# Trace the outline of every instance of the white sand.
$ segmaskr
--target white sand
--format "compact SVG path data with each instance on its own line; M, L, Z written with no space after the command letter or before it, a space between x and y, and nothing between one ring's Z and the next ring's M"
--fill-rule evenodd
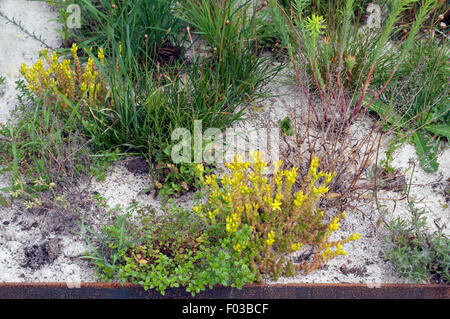
M85 243L80 240L79 236L75 236L68 230L55 230L59 224L71 224L63 221L56 217L43 214L37 215L27 211L20 205L15 205L7 209L0 205L0 282L63 282L96 281L93 272L86 262L74 257L85 251L87 247ZM4 93L0 95L0 122L5 123L9 117L9 112L15 108L17 101L17 92L14 82L21 78L19 70L20 65L24 62L30 65L38 60L38 51L45 48L41 43L23 33L19 28L0 17L0 75L6 76L6 83L0 90ZM57 18L57 13L52 7L42 2L19 0L0 0L0 9L4 14L22 24L27 31L41 37L50 47L59 47L62 39L55 30L59 25L55 22L50 20ZM26 261L24 249L47 242L54 238L53 243L59 242L59 248L54 249L58 254L57 258L37 269L32 269L22 266ZM9 185L10 175L0 175L0 189ZM39 247L35 250L37 254L35 260L39 259ZM58 236L61 231L64 235Z

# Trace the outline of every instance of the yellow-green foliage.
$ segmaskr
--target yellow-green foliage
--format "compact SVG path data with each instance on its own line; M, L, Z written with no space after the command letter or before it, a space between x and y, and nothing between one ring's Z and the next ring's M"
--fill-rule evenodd
M27 83L27 88L40 98L44 95L46 103L57 103L58 106L63 108L68 106L68 102L77 103L81 101L86 105L93 107L97 107L99 103L103 102L107 93L106 82L96 69L93 59L89 57L87 64L83 67L80 62L77 52L78 48L76 44L73 44L71 51L73 62L68 59L60 60L56 52L49 55L48 50L40 51L41 58L30 68L23 62L20 71ZM99 49L97 56L101 64L104 64L104 57L103 50ZM65 98L61 98L61 93Z
M274 163L274 171L271 179L264 175L268 165L262 160L260 152L251 152L251 163L241 161L239 157L225 166L231 170L231 176L225 174L220 179L215 174L203 176L203 166L198 166L199 178L206 192L207 200L204 204L193 207L194 212L200 215L207 228L218 237L223 236L230 238L233 249L249 257L252 267L256 272L276 278L282 275L289 276L300 270L308 273L337 255L346 255L342 244L360 238L358 233L337 241L329 241L329 236L339 228L339 222L345 215L345 211L328 221L323 211L318 210L319 201L329 190L327 186L336 174L318 171L319 160L314 157L301 188L294 193L293 188L298 176L296 166L289 170L279 170L283 162ZM312 260L303 262L295 265L285 258L288 254L308 246L313 250ZM249 227L251 231L250 240L243 242L233 234Z

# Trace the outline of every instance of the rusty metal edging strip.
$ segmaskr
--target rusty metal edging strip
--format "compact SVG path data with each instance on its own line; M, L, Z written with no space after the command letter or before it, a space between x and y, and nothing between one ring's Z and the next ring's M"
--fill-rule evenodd
M240 290L235 288L218 286L199 293L194 297L200 299L450 299L450 285L441 285L433 284L429 285L407 284L382 284L376 287L365 284L319 284L276 284L272 285L262 284L247 285ZM193 297L182 288L168 288L163 297L158 291L150 289L146 291L140 286L129 284L122 285L115 283L82 283L79 288L69 288L66 283L0 283L0 299L131 299L166 299L187 299Z

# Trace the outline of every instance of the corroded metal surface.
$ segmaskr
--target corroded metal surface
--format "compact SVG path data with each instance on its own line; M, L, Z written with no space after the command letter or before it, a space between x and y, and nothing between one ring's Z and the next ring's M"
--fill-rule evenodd
M364 284L291 284L283 285L279 284L271 285L258 284L246 286L240 290L235 288L218 286L213 289L209 289L196 295L195 299L450 299L450 285L427 285L405 284L382 284L376 287ZM164 296L155 290L145 290L139 286L128 284L122 285L114 283L84 283L77 288L69 288L66 283L0 283L0 299L32 299L36 298L53 299L144 299L188 299L193 297L181 288L175 288L167 289Z

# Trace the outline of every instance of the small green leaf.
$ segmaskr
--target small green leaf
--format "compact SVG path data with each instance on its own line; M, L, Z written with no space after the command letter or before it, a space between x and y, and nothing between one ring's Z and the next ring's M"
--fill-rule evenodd
M278 121L278 123L281 129L286 135L291 136L294 134L292 127L291 121L289 117L287 116L282 120Z
M434 172L438 170L439 165L437 161L437 152L440 140L438 137L435 143L422 132L416 131L411 135L411 142L416 146L416 150L419 157L420 163L424 170L428 172Z
M446 137L449 141L450 139L450 125L446 124L431 124L433 125L429 125L425 126L425 130L429 131L431 133L441 136Z

